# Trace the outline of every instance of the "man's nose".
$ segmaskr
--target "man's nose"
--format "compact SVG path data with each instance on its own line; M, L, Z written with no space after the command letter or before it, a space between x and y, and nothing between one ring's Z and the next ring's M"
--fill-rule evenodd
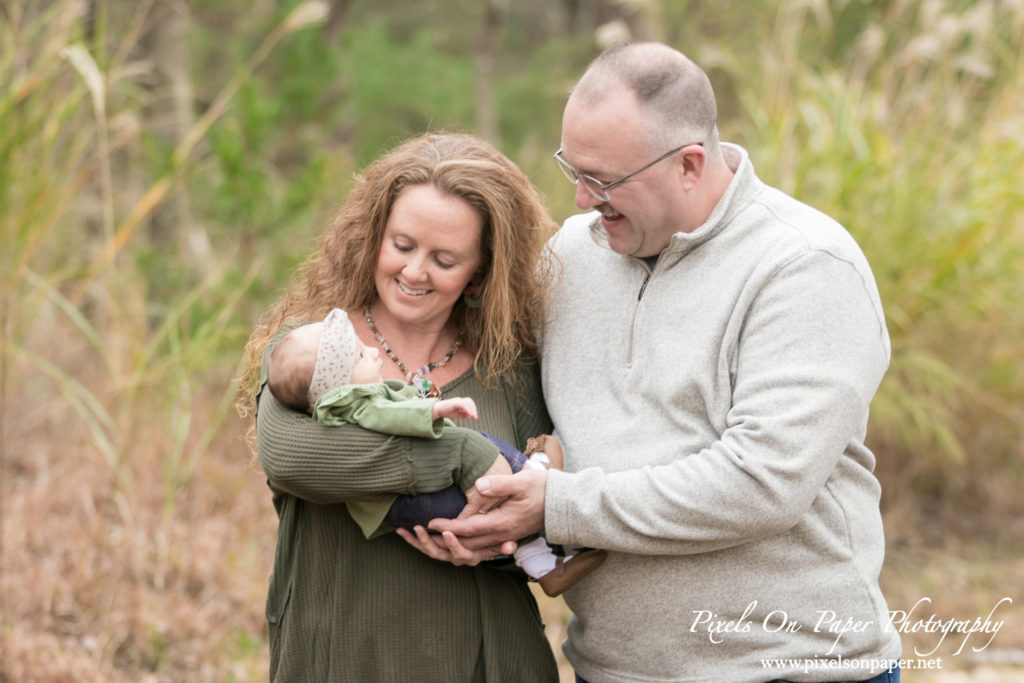
M588 210L605 202L596 198L584 187L582 182L576 183L575 201L578 207L582 210Z

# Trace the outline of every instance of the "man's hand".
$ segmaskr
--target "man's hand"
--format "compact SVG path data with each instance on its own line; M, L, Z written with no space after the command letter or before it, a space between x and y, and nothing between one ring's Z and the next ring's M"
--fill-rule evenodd
M493 548L543 530L544 524L544 501L548 472L544 470L525 469L513 476L484 476L476 481L473 489L490 502L490 510L485 506L477 510L489 510L484 514L461 515L456 520L436 519L429 523L429 528L436 531L449 531L455 534L466 549Z
M493 498L481 494L476 485L464 492L468 503L460 513L459 518L482 512L487 512L499 502ZM478 482L494 475L511 475L512 471L508 461L499 453L492 464L477 481Z

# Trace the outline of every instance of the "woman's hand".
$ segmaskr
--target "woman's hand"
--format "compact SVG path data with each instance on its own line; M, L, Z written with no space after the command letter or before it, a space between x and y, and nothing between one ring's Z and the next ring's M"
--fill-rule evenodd
M421 552L434 559L451 563L457 566L476 566L481 562L493 559L500 554L510 554L515 551L516 544L509 542L496 547L490 547L477 550L471 550L464 547L453 533L447 532L437 535L431 535L422 525L416 525L411 533L408 529L397 529L397 533L408 543Z

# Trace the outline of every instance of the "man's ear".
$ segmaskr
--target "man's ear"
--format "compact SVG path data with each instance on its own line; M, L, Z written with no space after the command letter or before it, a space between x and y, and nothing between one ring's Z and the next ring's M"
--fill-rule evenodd
M690 190L699 183L705 171L707 158L706 153L702 146L692 145L681 151L679 162L679 168L680 178L685 189Z

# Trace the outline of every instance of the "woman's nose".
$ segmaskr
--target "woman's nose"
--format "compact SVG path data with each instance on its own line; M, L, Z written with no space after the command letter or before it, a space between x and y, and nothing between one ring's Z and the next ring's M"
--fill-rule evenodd
M409 259L406 263L402 271L406 278L413 281L423 276L425 270L425 266L422 259L414 257Z

